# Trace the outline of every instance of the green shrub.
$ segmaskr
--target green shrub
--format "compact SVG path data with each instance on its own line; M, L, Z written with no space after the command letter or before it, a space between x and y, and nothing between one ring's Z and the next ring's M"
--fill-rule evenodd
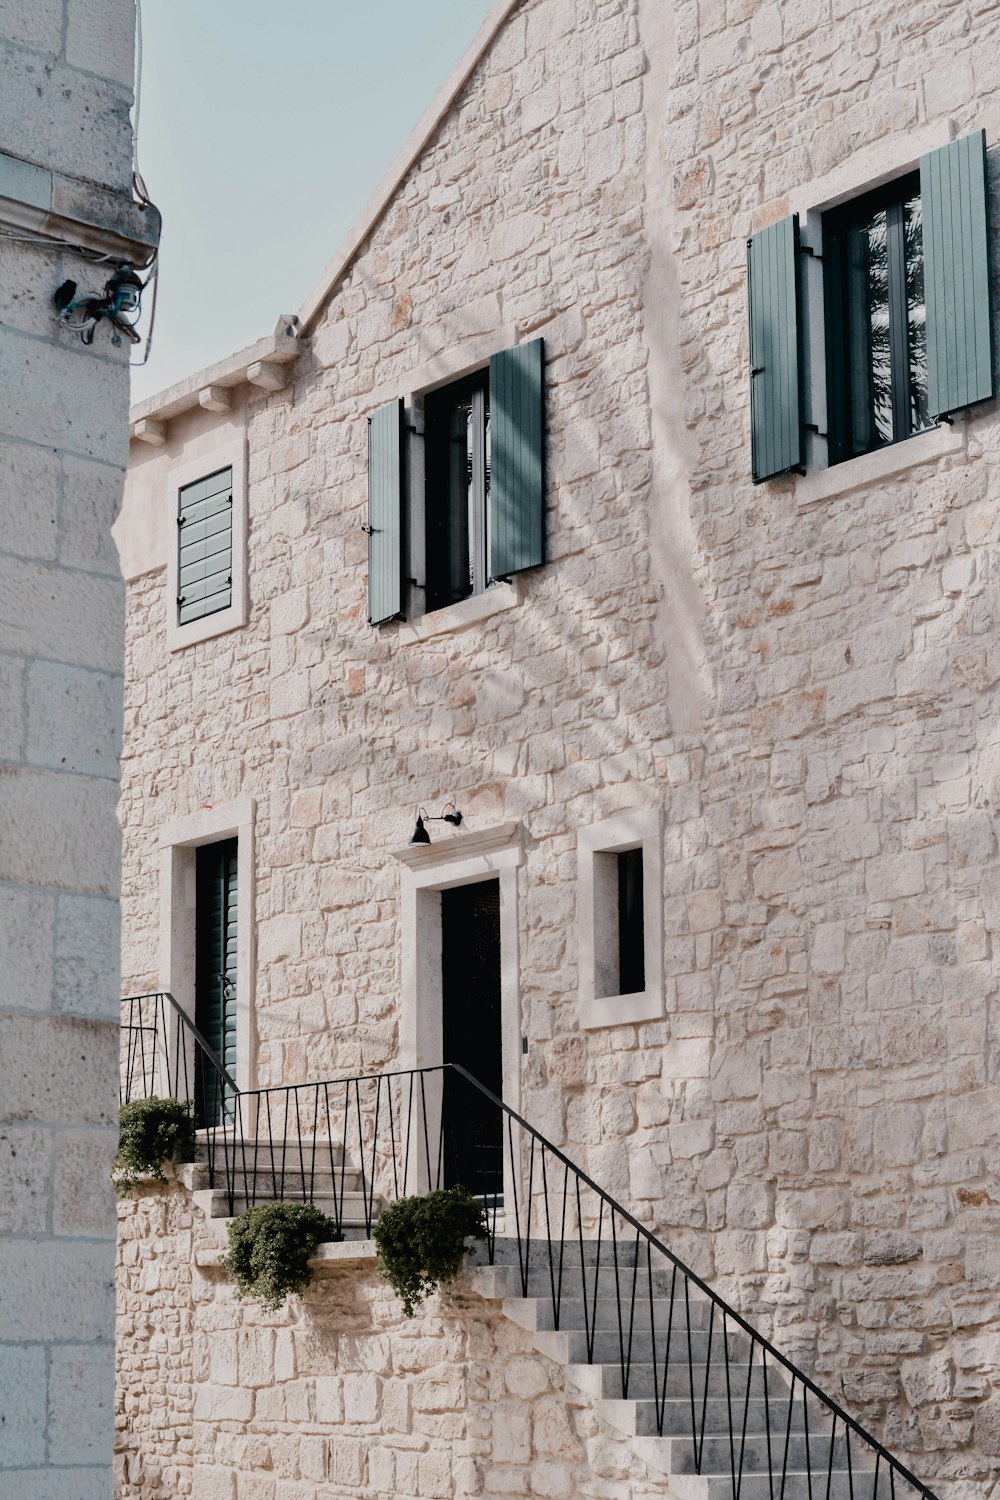
M154 1097L136 1100L121 1106L118 1147L112 1170L112 1180L119 1195L125 1195L133 1191L141 1177L150 1176L163 1183L167 1180L162 1169L166 1160L190 1161L194 1154L194 1124L191 1106L173 1098Z
M374 1235L379 1257L378 1270L402 1300L406 1317L412 1317L419 1303L442 1283L452 1280L461 1268L465 1255L474 1251L464 1243L467 1237L485 1238L486 1222L482 1204L463 1187L457 1186L423 1195L399 1199L387 1205L377 1219Z
M265 1311L276 1311L290 1293L301 1294L313 1278L308 1263L318 1244L344 1239L332 1220L311 1204L278 1201L265 1203L248 1210L231 1222L228 1229L229 1250L221 1263L236 1280L238 1297L259 1297Z

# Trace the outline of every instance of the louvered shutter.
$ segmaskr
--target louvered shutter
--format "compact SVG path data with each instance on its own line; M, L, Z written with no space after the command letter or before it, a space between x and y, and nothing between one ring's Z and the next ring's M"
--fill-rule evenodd
M799 295L799 250L798 215L792 215L758 232L748 241L748 271L752 476L755 483L802 466L803 457Z
M369 624L376 625L397 617L402 609L402 444L403 402L395 400L377 410L369 419L368 477L369 481Z
M498 353L491 358L489 376L490 422L490 576L499 579L544 563L544 417L543 340L539 339Z
M228 839L196 849L195 978L195 1023L230 1075L234 1075L237 1067L238 861L238 839ZM218 1124L232 1109L216 1071L209 1066L196 1070L196 1113L199 1124Z
M180 489L178 500L178 623L184 624L228 608L232 602L232 516L233 500L232 471L230 467Z
M920 158L920 174L923 232L928 375L928 406L931 416L940 416L992 397L995 391L987 203L985 132L980 129Z

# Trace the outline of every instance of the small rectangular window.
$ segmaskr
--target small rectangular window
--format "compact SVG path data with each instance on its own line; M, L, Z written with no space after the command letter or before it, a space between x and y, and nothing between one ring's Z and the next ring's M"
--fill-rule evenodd
M232 468L228 467L181 488L178 493L178 585L177 596L178 624L184 624L229 608L232 602L232 543L233 493Z
M618 897L618 918L619 994L631 994L643 991L645 986L643 902L643 852L641 847L617 853Z
M912 174L823 216L823 241L827 305L831 463L851 458L906 439L934 425L927 410L927 355L922 208L919 174Z
M484 371L431 393L425 398L425 461L426 493L425 512L427 611L438 610L473 595L483 593L488 585L490 474L490 412L488 371Z

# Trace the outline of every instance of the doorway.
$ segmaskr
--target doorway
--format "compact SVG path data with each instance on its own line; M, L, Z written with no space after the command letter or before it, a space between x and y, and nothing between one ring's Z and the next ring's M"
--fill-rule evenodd
M499 1099L503 1090L500 887L498 878L441 890L442 1055L445 1062L458 1064ZM470 1192L494 1205L501 1200L503 1189L503 1123L500 1109L457 1075L449 1075L445 1125L445 1175L447 1186L462 1183Z

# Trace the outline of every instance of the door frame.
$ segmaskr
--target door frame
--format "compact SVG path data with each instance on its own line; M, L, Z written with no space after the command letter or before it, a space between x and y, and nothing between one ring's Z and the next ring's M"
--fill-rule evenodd
M170 992L193 1023L195 1019L196 848L234 836L238 840L237 863L237 1051L236 1082L241 1092L254 1088L256 1077L256 1029L254 1023L255 934L254 929L254 845L255 801L251 798L240 798L170 820L160 830L159 968L161 989ZM166 1039L172 1055L176 1040L172 1032Z
M400 897L401 973L399 1032L400 1067L406 1069L440 1065L443 1061L441 933L442 929L440 891L497 877L500 891L500 985L503 1100L513 1111L520 1113L521 1016L519 970L518 869L524 861L520 821L510 821L482 830L464 831L429 845L411 845L392 853L402 864Z

